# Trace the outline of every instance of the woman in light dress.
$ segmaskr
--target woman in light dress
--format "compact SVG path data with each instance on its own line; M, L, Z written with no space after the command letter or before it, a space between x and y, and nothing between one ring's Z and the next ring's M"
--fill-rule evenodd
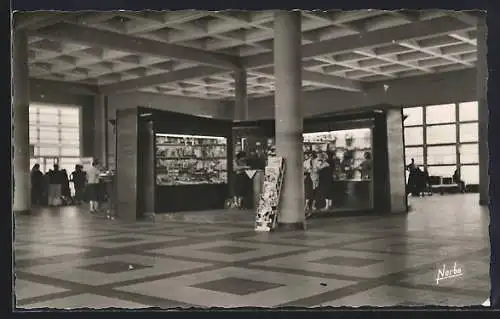
M319 184L319 171L328 165L326 158L322 152L319 157L314 151L309 154L307 154L304 163L305 180L306 196L306 210L307 208L306 217L311 216L313 212L315 201L316 201Z

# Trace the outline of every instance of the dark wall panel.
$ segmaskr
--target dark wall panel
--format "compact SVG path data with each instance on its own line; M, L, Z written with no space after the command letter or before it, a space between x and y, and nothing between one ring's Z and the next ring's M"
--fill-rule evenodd
M375 116L375 125L373 129L373 158L374 190L374 210L380 213L385 213L390 210L389 199L389 179L388 175L389 173L388 169L387 140L387 130L386 113L377 113Z
M188 211L203 211L208 210L223 209L224 205L224 201L228 198L229 192L229 188L228 184L217 184L215 185L199 185L177 186L160 186L156 188L156 213L166 213Z
M153 122L151 121L141 121L139 118L139 135L138 156L138 176L142 187L139 188L138 201L138 210L145 215L150 215L154 214L155 210L155 142Z
M173 134L211 135L220 136L228 136L231 134L232 120L223 120L200 117L173 112L152 110L148 108L139 108L139 112L145 114L152 114L151 116L154 120L156 133Z
M94 142L96 138L95 127L95 120L94 122L95 113L94 98L90 96L86 96L82 101L85 105L82 105L81 118L81 127L82 135L81 148L83 157L96 157L100 154L95 154Z

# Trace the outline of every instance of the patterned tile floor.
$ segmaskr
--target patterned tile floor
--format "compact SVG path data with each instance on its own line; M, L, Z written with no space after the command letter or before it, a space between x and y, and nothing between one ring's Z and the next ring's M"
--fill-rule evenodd
M15 282L16 306L23 309L50 308L242 307L249 306L271 307L290 306L312 307L327 306L461 305L480 305L489 295L488 264L489 260L488 211L478 206L478 195L468 194L411 199L413 210L408 215L364 216L348 216L311 219L306 232L255 233L252 228L253 213L249 211L222 211L160 215L153 221L128 223L91 216L83 210L72 207L38 211L29 216L23 215L16 216L15 243ZM436 281L438 269L455 267L462 269L462 276Z

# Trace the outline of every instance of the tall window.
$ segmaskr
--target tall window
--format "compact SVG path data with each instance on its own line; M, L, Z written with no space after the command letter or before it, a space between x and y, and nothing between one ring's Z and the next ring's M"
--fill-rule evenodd
M438 105L426 106L425 123L429 125L430 124L456 123L456 104L447 104L445 105Z
M460 170L462 179L468 184L478 184L479 176L478 133L478 105L476 101L455 104L435 105L405 108L403 112L406 116L404 123L405 129L405 153L407 162L414 158L416 164L428 169L430 175L436 175L446 177L450 177L456 169Z
M63 168L70 171L73 169L74 165L80 162L80 108L76 106L66 106L32 103L29 108L30 116L30 141L32 152L31 164L40 163L41 169L45 171L51 168L53 164L57 162Z

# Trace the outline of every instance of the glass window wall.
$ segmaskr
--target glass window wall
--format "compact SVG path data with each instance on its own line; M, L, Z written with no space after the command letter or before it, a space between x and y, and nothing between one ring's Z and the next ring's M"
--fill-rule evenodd
M462 164L460 174L461 172L461 179L465 182L466 186L468 184L479 184L479 166L477 165L463 165Z
M478 124L477 122L475 123L470 123L460 124L459 128L460 130L460 141L461 143L468 142L478 142Z
M408 127L404 129L405 146L419 145L423 145L423 128L421 127Z
M431 146L427 148L427 165L441 165L445 164L448 165L452 165L456 164L456 146Z
M459 169L462 178L466 184L477 184L479 179L478 166L479 162L478 149L478 105L476 101L462 103L404 108L403 113L408 116L404 122L405 130L405 156L407 165L413 157L417 165L428 169L430 175L443 176L451 176L455 170Z
M30 143L34 150L34 155L30 161L32 166L36 163L40 164L41 170L45 172L52 168L53 164L58 163L65 166L69 173L73 170L76 162L80 162L80 110L79 106L52 105L40 103L32 103L29 108L30 116L30 126L29 133Z
M414 159L416 165L419 166L423 166L424 162L423 147L406 147L405 150L405 157L408 163L412 160L410 159Z
M427 124L435 124L452 123L456 122L455 104L446 104L444 105L434 105L426 107L425 122Z
M450 125L442 125L428 126L426 131L427 139L427 145L437 144L441 144L456 143L456 124Z
M410 108L405 108L403 113L406 117L405 122L404 122L406 126L421 125L423 124L423 107L408 107Z
M478 144L464 144L459 146L460 162L462 164L477 164L479 161L479 151Z
M460 122L471 121L478 121L478 104L477 100L472 102L459 103L459 118Z

